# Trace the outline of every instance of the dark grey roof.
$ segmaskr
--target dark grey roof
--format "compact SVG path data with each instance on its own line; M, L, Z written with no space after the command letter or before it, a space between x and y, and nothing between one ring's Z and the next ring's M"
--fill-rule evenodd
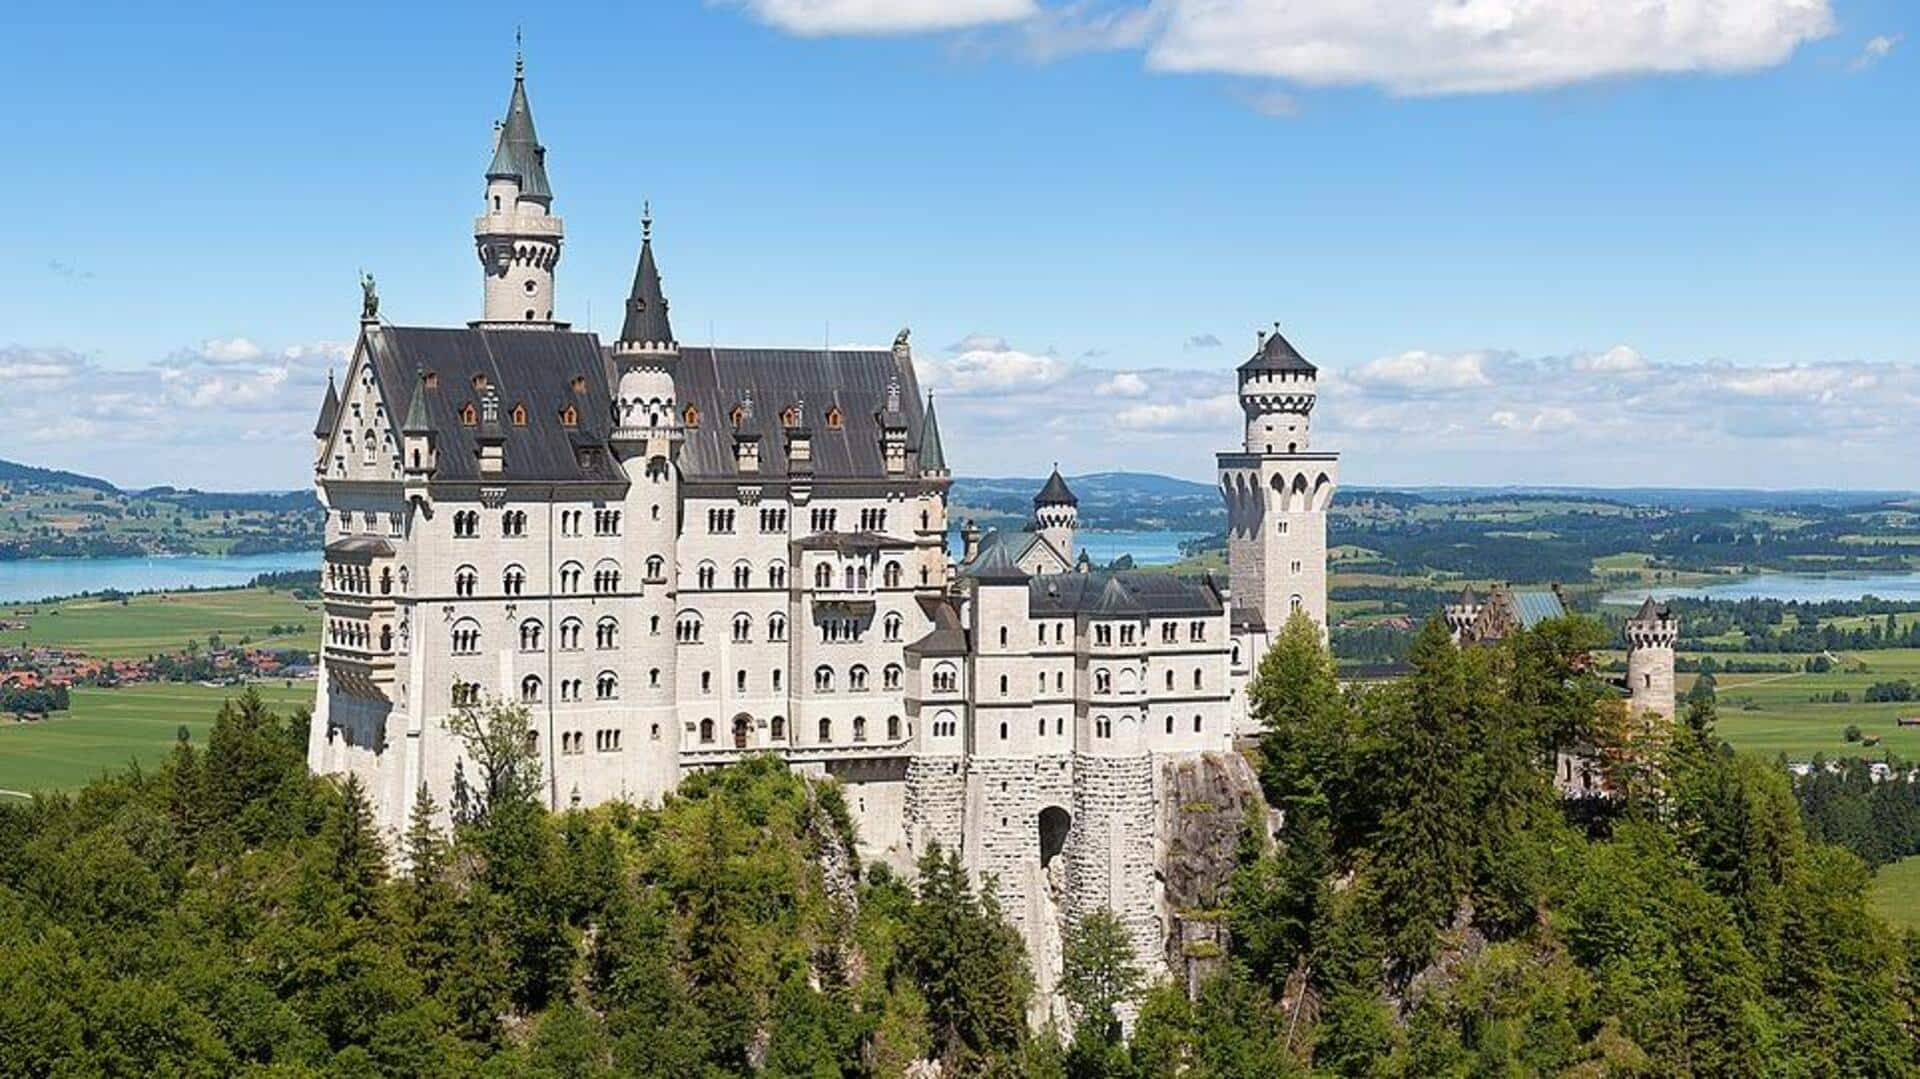
M925 419L921 436L918 463L922 472L936 472L945 471L949 468L946 463L931 392L926 397Z
M1463 606L1477 606L1480 602L1479 597L1471 585L1466 585L1455 602Z
M326 545L324 550L327 555L335 555L377 557L391 557L395 551L388 541L377 537L361 536L352 536L338 539Z
M317 438L328 438L332 433L341 405L332 374L329 372L327 391L316 424L314 433Z
M1653 621L1664 620L1669 616L1666 608L1658 603L1650 594L1633 617L1633 621Z
M907 645L905 651L910 654L933 656L958 656L970 653L969 636L954 605L945 598L921 598L919 602L933 624L933 629L925 636Z
M626 304L626 314L619 340L630 343L665 345L673 343L674 339L668 316L668 304L665 298L651 246L650 234L651 218L643 218L643 242L635 275Z
M489 179L510 178L518 181L522 197L549 203L552 197L544 164L545 148L539 145L524 86L524 76L517 68L508 108L500 130L495 153L486 174Z
M697 408L699 423L687 427L679 464L688 480L731 480L737 475L731 410L750 393L754 408L743 426L762 437L759 476L776 479L789 475L786 432L781 419L790 406L804 402L803 418L810 433L812 477L825 480L848 479L878 480L887 478L879 417L884 412L889 384L897 378L904 390L902 403L911 445L926 423L911 362L898 362L891 351L760 348L681 348L674 383L681 404ZM836 430L827 419L837 409L841 424Z
M598 341L592 334L553 330L399 327L381 326L367 337L376 373L392 411L405 411L407 429L417 429L421 420L436 434L437 480L478 480L476 427L463 426L459 413L466 403L480 409L481 395L473 380L482 374L497 391L504 410L525 404L528 422L524 428L503 423L505 469L500 480L551 482L625 482L623 474L606 449L612 414L604 361ZM567 428L561 414L569 405L575 410L576 426ZM428 373L437 381L437 388L424 389ZM422 402L424 416L416 415L415 402Z
M1094 617L1156 617L1218 614L1223 608L1221 594L1210 579L1154 573L1087 571L1035 576L1029 581L1031 614L1035 616L1066 616L1084 614Z
M1003 541L983 544L975 559L960 569L961 573L983 583L996 584L1027 582L1031 576L1017 565L1015 549L1012 544ZM990 539L1003 534L997 531L989 535Z
M1077 497L1072 493L1056 466L1041 490L1033 499L1033 505L1037 507L1053 505L1062 505L1077 506Z
M1242 373L1264 371L1315 373L1317 369L1301 355L1275 327L1273 332L1265 336L1261 346L1252 357L1237 369Z

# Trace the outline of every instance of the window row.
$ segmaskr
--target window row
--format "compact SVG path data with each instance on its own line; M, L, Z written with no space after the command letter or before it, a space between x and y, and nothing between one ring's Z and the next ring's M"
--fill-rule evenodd
M831 666L821 665L814 670L814 688L816 693L829 693L836 691L836 673ZM855 665L847 670L847 691L852 692L864 692L868 689L869 669L863 665ZM903 669L898 664L890 664L882 669L882 690L898 690L901 686Z
M592 579L592 589L595 594L610 594L620 591L621 573L618 564L610 560L603 560L595 566ZM454 592L457 597L470 598L478 595L479 571L471 565L461 565L454 572ZM505 596L520 596L524 594L528 577L524 568L516 564L504 568L501 577L501 594ZM575 594L579 592L585 569L579 562L563 563L558 572L559 590L561 594Z

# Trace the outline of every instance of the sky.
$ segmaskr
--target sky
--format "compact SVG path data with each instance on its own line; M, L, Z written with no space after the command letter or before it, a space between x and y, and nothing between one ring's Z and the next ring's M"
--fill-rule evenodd
M123 484L292 489L310 480L312 422L330 369L341 369L357 329L360 271L374 273L388 320L454 326L478 316L482 285L470 234L522 27L528 88L566 236L556 315L612 339L648 199L676 332L686 343L884 345L909 326L922 381L936 390L949 459L963 476L1151 470L1205 481L1240 427L1231 371L1274 323L1322 370L1315 447L1341 451L1346 485L1503 484L1920 488L1913 434L1920 411L1919 4L1881 0L651 0L634 5L258 5L215 7L28 5L8 18L9 258L0 261L0 457L98 474Z

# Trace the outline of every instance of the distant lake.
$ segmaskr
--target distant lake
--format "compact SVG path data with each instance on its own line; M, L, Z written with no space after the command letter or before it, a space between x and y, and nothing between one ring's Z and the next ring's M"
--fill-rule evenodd
M1096 566L1104 566L1122 555L1130 554L1137 566L1167 565L1181 560L1180 543L1201 538L1208 533L1189 531L1097 531L1081 529L1075 533L1076 551L1085 550ZM957 559L964 548L959 532L956 528L948 537L948 549L951 556Z
M1852 601L1870 595L1889 600L1920 600L1920 574L1832 575L1812 575L1768 573L1726 582L1699 586L1670 586L1610 592L1603 597L1604 604L1632 605L1650 594L1659 599L1682 597L1738 601L1753 598L1803 602Z
M0 602L11 603L35 601L49 597L110 590L129 592L244 585L260 573L319 569L319 552L283 552L240 556L192 556L47 559L0 561Z

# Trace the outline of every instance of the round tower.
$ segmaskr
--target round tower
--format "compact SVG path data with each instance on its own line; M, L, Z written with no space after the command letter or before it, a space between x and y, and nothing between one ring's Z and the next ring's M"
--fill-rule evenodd
M1245 452L1252 454L1302 454L1309 449L1309 418L1317 400L1317 369L1303 358L1276 329L1271 334L1261 332L1255 356L1239 368L1239 397L1245 417Z
M545 148L539 144L525 90L523 60L516 54L514 84L505 118L496 124L494 153L486 173L485 206L474 227L476 251L484 272L484 316L474 324L490 328L517 327L552 328L561 325L554 320L554 272L561 255L563 232L562 220L551 213L552 194L545 169Z
M1053 547L1066 565L1071 566L1074 560L1074 543L1077 524L1077 497L1072 493L1056 465L1042 489L1033 499L1033 516L1030 529L1037 533Z
M677 454L683 433L679 420L674 374L679 354L651 244L651 216L643 213L641 251L620 334L612 349L616 372L613 405L616 422L609 441L629 480L620 545L625 563L638 568L643 582L637 602L645 625L663 627L639 639L639 647L625 650L623 683L641 687L640 724L646 728L642 783L646 798L654 798L678 785L680 733L676 710L677 674L674 630L677 613L677 546L680 529Z
M1627 673L1631 712L1636 715L1658 715L1671 719L1675 717L1675 649L1678 633L1677 622L1668 610L1649 597L1634 616L1626 621Z

